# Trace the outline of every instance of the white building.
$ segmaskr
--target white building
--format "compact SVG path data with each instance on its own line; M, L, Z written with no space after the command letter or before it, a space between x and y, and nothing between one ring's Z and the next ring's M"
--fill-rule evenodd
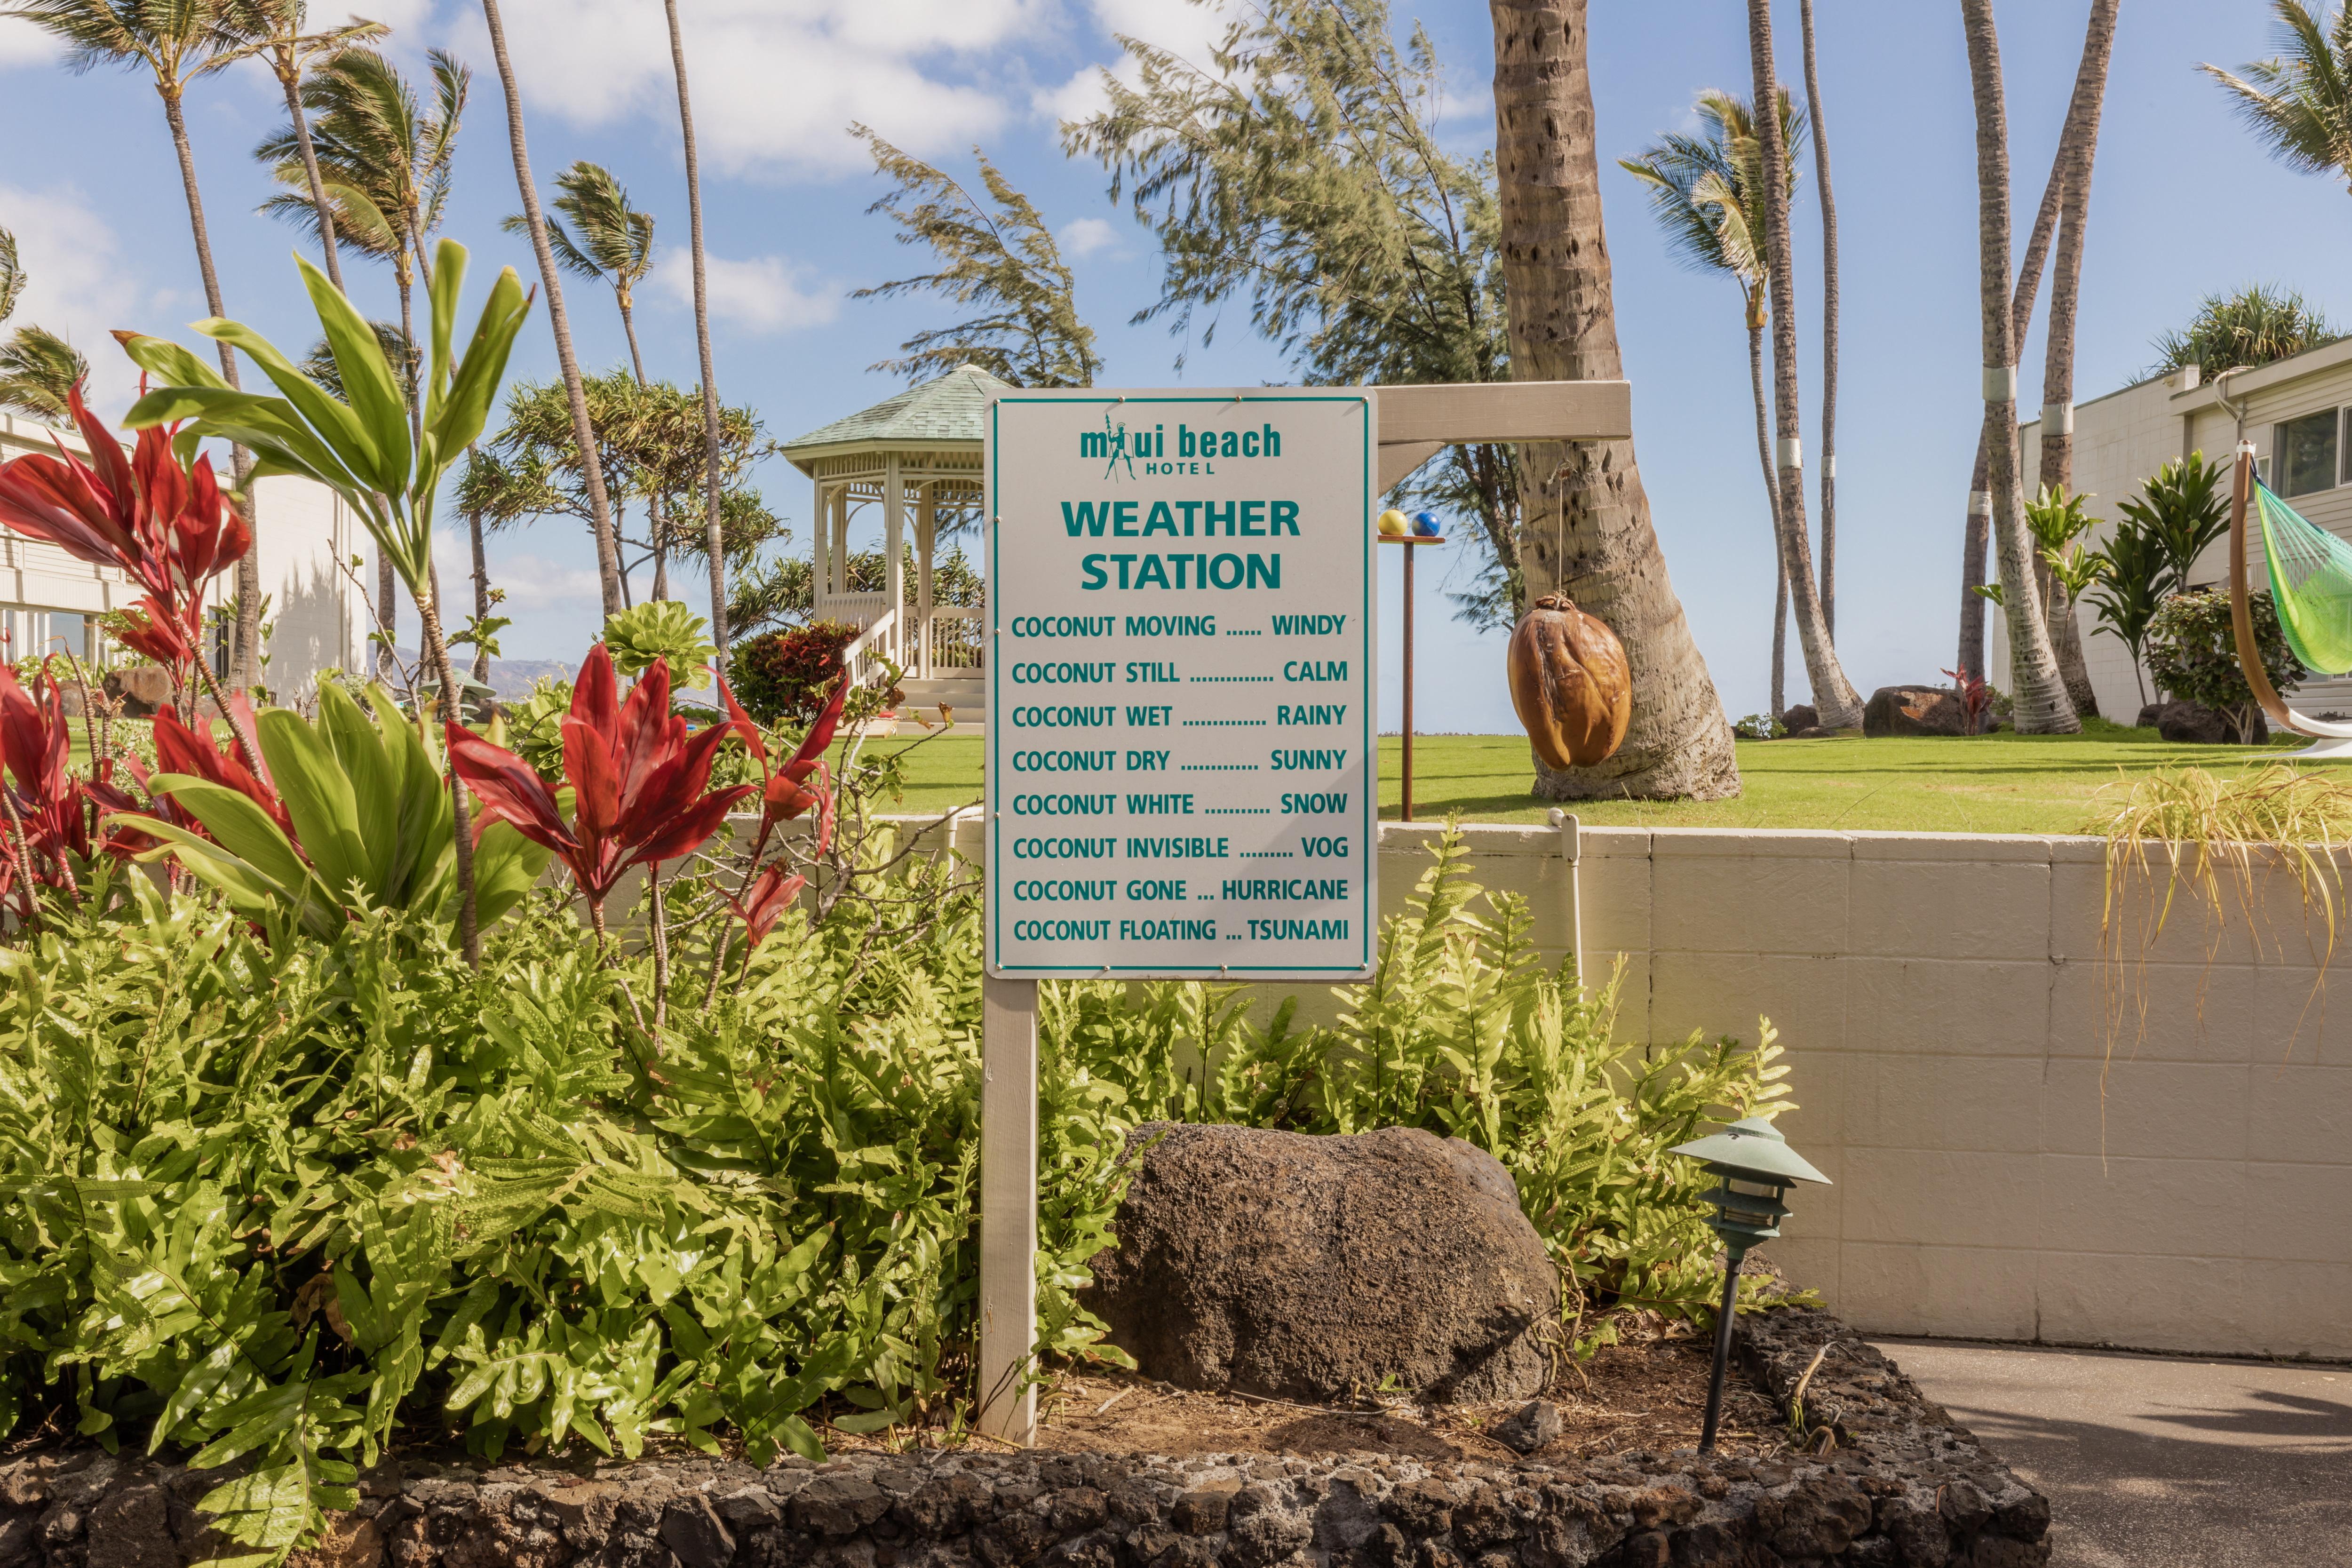
M371 549L362 525L341 498L309 479L285 477L262 479L257 485L257 560L267 601L266 685L289 700L308 688L323 668L362 668L371 624L363 590L340 564ZM65 650L100 666L109 660L97 624L100 614L129 605L141 595L121 571L85 564L54 545L0 529L0 627L8 634L6 656L11 660ZM88 458L79 437L10 415L0 414L0 462L33 452L52 453L59 441L79 457ZM225 605L234 600L234 571L215 579L207 601Z
M2075 406L2074 483L2102 524L2088 537L2095 547L2109 538L2119 503L2137 498L2143 482L2166 462L2198 450L2210 462L2230 463L2241 431L2256 447L2258 471L2302 516L2338 535L2352 540L2352 339L2317 348L2228 378L2225 386L2201 382L2195 367L2137 384ZM2088 671L2104 717L2131 723L2143 702L2128 653L2085 604L2077 612ZM2292 705L2312 714L2352 712L2352 678L2319 677L2294 689ZM1998 610L1988 610L1989 659L2002 689L2013 690L2004 626ZM2192 586L2221 586L2228 581L2226 534L2200 559ZM2040 462L2040 422L2021 425L2021 464L2030 497ZM2249 541L2249 572L2258 587L2263 583L2259 531Z

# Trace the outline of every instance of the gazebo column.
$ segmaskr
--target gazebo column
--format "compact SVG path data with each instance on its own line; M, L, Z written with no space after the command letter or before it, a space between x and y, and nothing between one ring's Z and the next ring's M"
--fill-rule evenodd
M834 542L833 562L835 581L832 591L837 595L845 595L849 591L848 548L848 519L850 504L850 486L845 481L835 485L826 525L832 529Z
M887 639L891 659L902 666L907 664L904 606L905 602L903 564L906 521L906 494L899 455L894 452L887 457L883 491L885 517L885 613L901 612Z
M934 555L937 517L936 481L927 481L919 486L917 505L918 644L919 677L929 679L934 677Z
M813 533L812 620L824 620L825 603L831 592L831 554L830 551L831 516L826 487L821 478L814 481L814 502L811 515Z

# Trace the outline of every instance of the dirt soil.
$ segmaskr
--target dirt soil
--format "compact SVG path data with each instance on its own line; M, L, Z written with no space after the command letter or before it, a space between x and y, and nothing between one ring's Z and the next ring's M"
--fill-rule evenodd
M1476 1405L1422 1405L1405 1398L1370 1397L1356 1406L1317 1406L1249 1396L1184 1390L1122 1371L1066 1373L1041 1395L1040 1448L1061 1452L1152 1453L1178 1458L1234 1452L1318 1456L1363 1452L1439 1460L1517 1462L1522 1457L1486 1432L1520 1408L1524 1401ZM1626 1342L1603 1348L1589 1363L1560 1366L1544 1394L1563 1417L1561 1435L1532 1458L1562 1462L1637 1450L1669 1451L1696 1445L1702 1425L1712 1344L1689 1333L1635 1328ZM1734 1370L1727 1375L1718 1447L1728 1454L1763 1455L1787 1447L1787 1430L1771 1401Z

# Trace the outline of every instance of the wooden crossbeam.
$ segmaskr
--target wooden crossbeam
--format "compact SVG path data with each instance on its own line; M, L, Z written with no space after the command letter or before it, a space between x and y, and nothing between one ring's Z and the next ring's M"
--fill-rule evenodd
M1396 485L1447 444L1627 439L1632 434L1630 383L1622 381L1584 381L1385 385L1379 388L1379 483L1384 490Z

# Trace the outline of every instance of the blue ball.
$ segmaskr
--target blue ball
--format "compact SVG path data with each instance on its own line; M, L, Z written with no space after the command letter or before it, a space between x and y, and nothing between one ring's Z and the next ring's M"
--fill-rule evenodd
M1433 538L1441 536L1442 531L1439 521L1435 515L1428 510L1413 514L1413 532L1418 536Z

